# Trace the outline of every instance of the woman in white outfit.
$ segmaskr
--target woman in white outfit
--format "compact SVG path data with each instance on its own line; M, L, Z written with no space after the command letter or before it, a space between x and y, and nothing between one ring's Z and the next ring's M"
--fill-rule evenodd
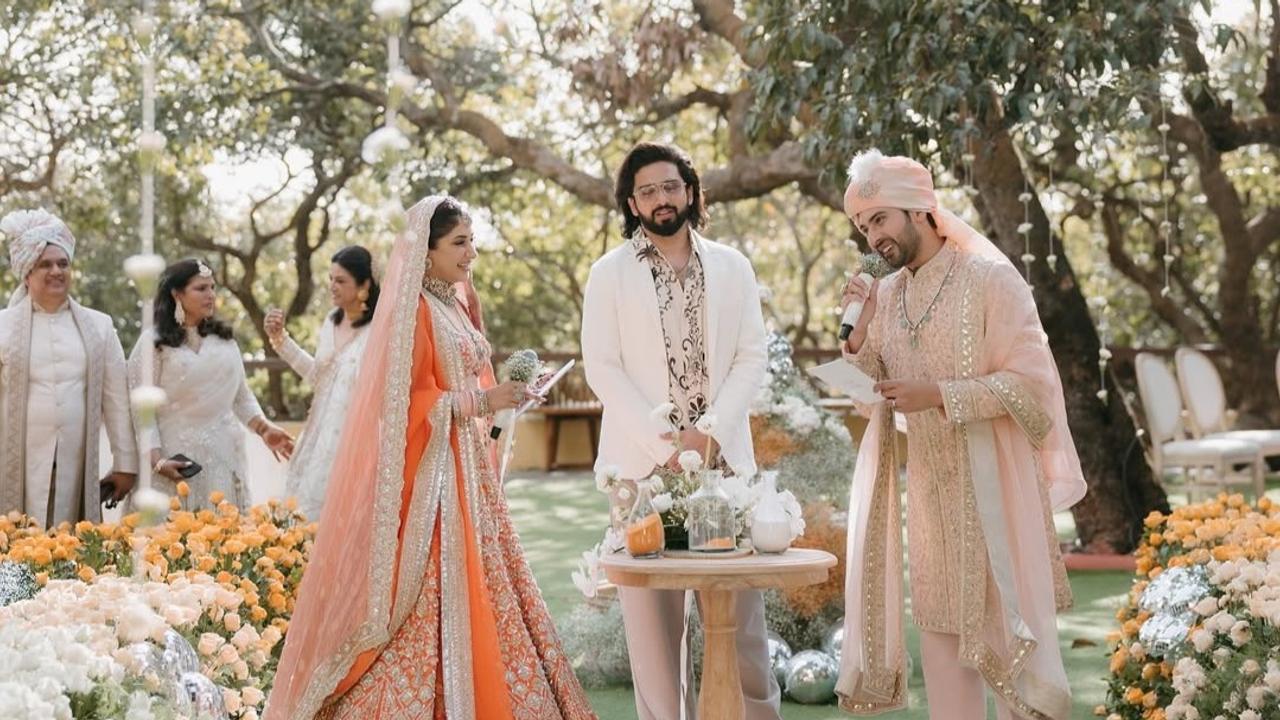
M287 334L283 312L275 308L267 314L265 326L269 339L279 354L313 389L313 398L305 429L289 465L285 494L297 499L299 510L309 519L319 520L331 469L349 404L350 393L355 384L368 335L367 328L373 317L379 295L379 287L373 276L371 254L362 246L349 246L334 254L329 273L331 300L335 309L326 317L320 330L314 359Z
M216 293L212 270L200 260L188 259L170 265L163 275L154 305L155 328L150 336L141 337L131 353L129 364L131 383L136 387L141 380L144 342L154 343L154 383L166 393L166 401L151 423L134 414L141 451L148 454L160 489L172 488L183 478L191 485L190 507L208 507L210 494L220 491L227 500L244 509L250 504L246 472L247 464L242 423L258 435L277 456L289 457L294 442L286 432L268 420L246 382L243 359L229 325L215 318ZM200 466L199 472L186 478L192 463Z

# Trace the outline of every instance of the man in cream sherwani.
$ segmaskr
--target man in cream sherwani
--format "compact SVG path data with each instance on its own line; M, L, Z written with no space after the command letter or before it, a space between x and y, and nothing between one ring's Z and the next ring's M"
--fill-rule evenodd
M660 466L675 467L676 446L649 415L662 403L674 404L671 425L680 429L680 446L705 452L708 438L694 427L702 416L715 416L710 462L722 462L730 473L749 478L756 472L748 414L766 372L765 331L755 276L749 261L738 251L700 236L697 231L706 221L700 180L687 154L675 147L642 142L629 152L618 173L614 195L624 219L624 242L595 262L587 282L581 344L588 383L604 405L597 470L614 465L623 480L642 480ZM619 587L640 720L674 720L694 717L691 688L681 663L684 592ZM759 720L779 718L780 691L769 665L763 599L760 591L743 591L736 596L738 654L746 719Z
M110 317L82 306L69 297L75 240L65 223L43 210L10 212L0 223L0 228L9 243L10 268L21 283L0 315L0 513L20 510L47 527L83 519L100 521L102 501L119 501L132 489L138 468L137 451L129 411L129 393L123 351ZM98 468L100 428L105 424L115 465L107 479L107 496L102 498Z

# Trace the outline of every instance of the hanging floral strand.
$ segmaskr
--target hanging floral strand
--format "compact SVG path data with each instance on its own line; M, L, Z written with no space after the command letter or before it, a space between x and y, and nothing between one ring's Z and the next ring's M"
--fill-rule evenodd
M1165 244L1163 257L1164 285L1160 293L1162 297L1167 297L1170 293L1170 282L1171 266L1174 260L1172 249L1172 243L1173 225L1170 219L1170 193L1168 187L1170 176L1170 169L1171 157L1169 152L1168 135L1171 128L1167 121L1165 103L1161 96L1161 121L1157 128L1160 133L1162 150L1159 159L1162 165L1161 193L1163 204L1163 218L1159 228Z
M140 297L142 337L152 333L154 296L165 266L165 260L154 252L154 170L162 156L166 142L165 136L155 130L155 68L154 63L156 23L153 0L145 0L141 14L133 21L133 30L139 46L142 82L142 126L138 141L138 155L141 177L139 220L140 253L125 259L124 268ZM153 343L143 342L142 347L142 376L140 385L130 393L134 409L145 419L150 419L165 401L164 391L154 385ZM144 456L139 469L139 491L150 490L152 469ZM135 505L140 498L135 493Z
M1049 249L1046 260L1052 274L1056 274L1056 266L1058 258L1055 252L1054 241L1053 223L1049 222L1050 231L1048 237ZM1048 186L1046 189L1046 198L1051 198L1054 191L1053 158L1051 154L1048 158ZM1048 211L1048 207L1046 204L1046 215Z
M400 157L410 149L410 141L400 129L397 122L399 105L417 84L414 76L403 68L400 55L400 33L404 22L411 10L410 0L374 0L370 9L386 29L387 63L387 95L383 126L366 137L362 145L362 158L368 163L386 171L388 178L387 186L392 196L384 208L384 220L398 232L403 226L403 214Z
M140 296L142 351L142 372L140 384L130 392L131 406L145 424L153 422L158 409L166 403L165 392L154 384L154 344L144 340L152 334L154 297L165 266L164 258L154 253L154 171L165 150L166 138L155 129L155 36L157 27L153 0L144 0L141 13L131 25L139 45L142 83L142 126L138 141L138 155L141 178L139 217L140 252L124 260L124 269ZM162 520L169 508L169 496L151 486L153 471L149 455L143 451L140 434L138 438L140 456L138 486L133 492L131 501L140 516L131 544L134 552L134 578L140 580L146 576L145 550L149 540L148 529Z
M1024 216L1022 222L1017 226L1017 231L1024 239L1024 252L1021 256L1021 260L1024 266L1024 272L1027 284L1031 286L1031 266L1037 257L1031 252L1030 235L1033 226L1030 220L1030 204L1033 197L1030 188L1028 173L1024 170L1023 176L1024 182L1023 190L1018 197L1023 207Z

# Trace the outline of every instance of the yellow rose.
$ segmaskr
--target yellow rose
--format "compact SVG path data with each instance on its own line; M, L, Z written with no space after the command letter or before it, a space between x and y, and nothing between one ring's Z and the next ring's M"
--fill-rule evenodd
M225 498L225 494L220 491L215 491L210 494L209 498L211 505L218 506L224 502Z
M1137 705L1142 702L1144 694L1140 688L1131 685L1126 691L1124 695L1124 701L1130 704Z
M180 559L183 555L185 550L184 546L180 543L174 543L168 547L166 554L168 558L175 561Z
M35 576L37 583L42 587L46 585L48 581L48 572L38 572Z
M266 610L259 606L255 606L250 611L250 619L254 622L259 623L263 621L267 618L268 614Z
M79 568L77 575L81 580L87 583L92 581L96 575L96 574L92 567L85 565Z
M178 497L186 499L190 494L190 487L188 483L184 481L179 481L176 486L176 490Z

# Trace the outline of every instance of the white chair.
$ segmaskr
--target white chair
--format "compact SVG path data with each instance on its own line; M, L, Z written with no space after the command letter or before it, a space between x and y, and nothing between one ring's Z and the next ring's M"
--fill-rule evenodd
M1153 470L1158 482L1164 483L1166 470L1180 468L1189 493L1193 498L1198 490L1226 491L1228 484L1252 484L1256 497L1264 493L1263 470L1263 457L1257 444L1243 440L1219 438L1185 439L1182 424L1182 402L1177 381L1174 375L1160 358L1148 353L1139 353L1135 361L1137 379L1151 441ZM1243 474L1233 471L1236 466L1246 466L1249 471Z
M1226 409L1226 400L1222 380L1215 365L1203 352L1187 347L1180 347L1175 354L1175 364L1182 396L1187 406L1190 431L1195 438L1217 438L1249 441L1258 445L1264 457L1280 457L1280 430L1269 429L1245 430L1233 430L1236 412Z

